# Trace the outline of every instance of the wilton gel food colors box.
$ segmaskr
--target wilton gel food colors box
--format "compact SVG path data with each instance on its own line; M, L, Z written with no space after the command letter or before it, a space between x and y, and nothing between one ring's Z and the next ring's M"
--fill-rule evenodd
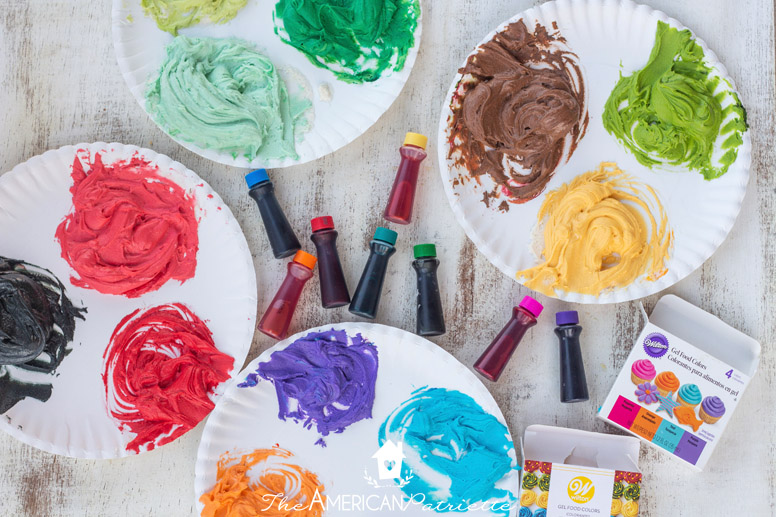
M587 516L594 517L613 516L636 517L639 512L640 487L642 476L638 468L640 441L635 438L597 433L542 425L531 425L526 430L522 444L524 463L521 485L519 517L568 517Z
M714 316L675 296L669 295L661 298L649 318L644 315L647 322L607 398L598 413L599 417L631 433L699 470L704 468L758 365L761 345L750 337L732 328Z

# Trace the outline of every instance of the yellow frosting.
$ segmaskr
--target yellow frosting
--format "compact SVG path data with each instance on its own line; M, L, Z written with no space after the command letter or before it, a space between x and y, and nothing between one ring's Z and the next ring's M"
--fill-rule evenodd
M529 507L535 503L536 499L536 493L531 490L524 490L521 495L520 501L522 506Z
M666 213L656 193L650 186L641 184L618 168L617 164L604 162L597 169L578 176L570 182L547 194L538 214L539 225L544 223L542 264L516 273L527 287L551 296L558 290L585 294L598 295L608 290L628 286L644 274L649 281L657 280L667 272L666 265L673 242L673 232L669 229Z
M623 507L621 500L617 499L613 499L612 501L611 508L611 516L615 517L620 514L622 510L622 505Z
M547 509L548 501L549 492L542 492L537 498L536 504L541 508Z
M637 517L639 510L639 504L635 501L627 501L622 507L622 513L624 517Z

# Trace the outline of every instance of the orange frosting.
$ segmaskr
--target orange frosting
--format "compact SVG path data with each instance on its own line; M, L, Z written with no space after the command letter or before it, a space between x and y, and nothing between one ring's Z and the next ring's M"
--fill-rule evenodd
M680 383L678 379L673 372L668 371L659 373L653 382L662 390L675 393L680 388Z
M310 472L297 465L284 461L293 456L290 452L277 446L271 449L259 449L238 458L227 453L221 456L218 463L216 484L211 491L202 495L199 500L205 505L201 517L252 517L259 515L270 517L322 517L325 506L326 498L323 494L324 487L320 483L316 474Z
M683 406L679 406L674 409L674 413L677 418L677 421L681 424L691 426L694 432L697 432L700 427L703 423L703 421L698 419L696 416L694 408Z

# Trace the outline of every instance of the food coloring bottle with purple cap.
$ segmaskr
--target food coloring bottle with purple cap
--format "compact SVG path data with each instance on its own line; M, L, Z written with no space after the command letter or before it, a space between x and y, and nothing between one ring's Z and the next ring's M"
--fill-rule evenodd
M474 365L474 369L491 381L497 381L510 358L528 329L536 325L538 317L543 309L543 305L536 300L529 296L525 296L517 307L514 307L512 318L499 333Z
M301 249L301 245L286 217L274 193L274 187L265 169L259 169L251 172L244 177L249 188L249 194L256 202L275 258L283 258L291 256L297 251Z
M296 254L293 260L288 265L287 275L262 318L258 327L261 332L276 339L281 340L287 337L289 326L305 284L313 275L313 270L317 260L315 256L300 250Z
M434 244L419 244L413 248L415 260L411 263L417 274L417 312L416 329L418 335L425 336L434 336L444 334L446 330L437 276L437 271L439 264L436 253L436 248Z
M351 301L336 245L338 233L335 229L332 217L328 216L321 216L311 220L312 233L311 238L317 249L319 280L322 304L323 308L333 308L347 305Z
M370 244L370 254L359 282L353 296L349 309L351 313L370 319L375 319L389 259L396 251L395 244L397 237L397 233L384 227L378 227Z
M403 145L400 149L401 160L383 217L387 220L399 224L407 224L411 222L414 199L421 162L427 157L426 148L428 138L420 134L408 132Z
M560 341L560 398L562 403L570 403L587 401L589 396L579 338L582 328L579 324L578 311L561 311L556 313L556 322L557 326L554 331Z

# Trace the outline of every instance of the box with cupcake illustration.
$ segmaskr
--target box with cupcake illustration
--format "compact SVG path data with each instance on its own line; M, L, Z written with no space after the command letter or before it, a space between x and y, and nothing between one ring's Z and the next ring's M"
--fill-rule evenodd
M524 462L521 484L519 517L554 517L599 516L638 517L642 475L638 467L640 443L636 438L541 425L530 425L526 430L522 443Z
M669 295L660 299L647 322L599 412L598 417L624 429L699 470L704 468L758 365L761 345L750 337L732 328L714 316L675 296Z

